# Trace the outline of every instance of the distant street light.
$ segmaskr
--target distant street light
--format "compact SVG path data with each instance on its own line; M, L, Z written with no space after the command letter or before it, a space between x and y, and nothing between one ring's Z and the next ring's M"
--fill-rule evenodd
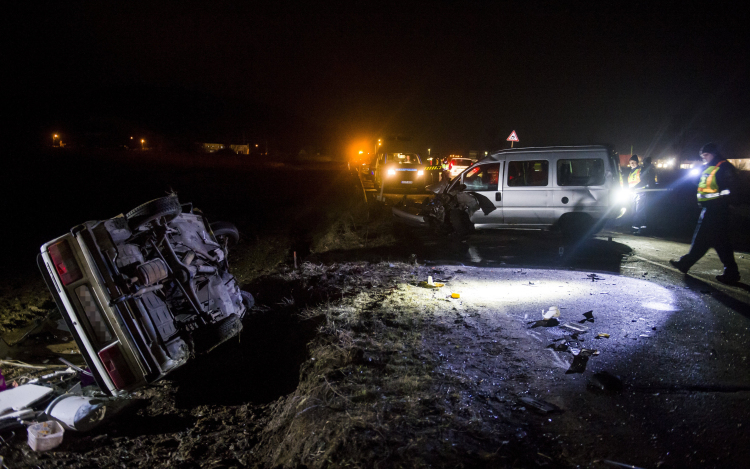
M145 141L145 139L141 139L142 150L144 149Z
M59 137L59 135L57 134L53 134L53 146L55 146L55 142Z

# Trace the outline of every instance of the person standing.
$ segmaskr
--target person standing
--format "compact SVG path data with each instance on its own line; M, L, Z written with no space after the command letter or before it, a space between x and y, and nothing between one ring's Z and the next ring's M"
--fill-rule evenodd
M686 273L700 258L704 256L710 247L714 248L724 266L723 274L716 276L716 279L725 284L735 284L741 279L730 240L729 229L729 205L732 198L737 196L738 187L736 169L723 157L714 143L708 143L701 148L700 154L705 166L698 185L697 194L697 200L702 209L693 237L690 251L679 259L669 261L671 265L675 267L682 273Z
M651 194L643 191L636 191L635 198L635 213L633 219L632 227L636 234L643 234L647 230L647 226L649 222L649 216L651 201ZM643 164L639 171L638 177L639 181L631 187L633 189L651 189L655 188L656 178L655 169L651 162L651 157L647 157L643 159Z
M628 187L633 190L637 184L640 183L640 176L641 168L639 164L639 159L637 155L633 154L629 160L628 164L631 169L628 178Z

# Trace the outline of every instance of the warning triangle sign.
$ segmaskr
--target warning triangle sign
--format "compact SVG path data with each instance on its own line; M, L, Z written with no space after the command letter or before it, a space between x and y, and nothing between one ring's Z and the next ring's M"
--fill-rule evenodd
M519 140L515 130L513 130L509 137L508 136L507 141L516 142L520 141Z

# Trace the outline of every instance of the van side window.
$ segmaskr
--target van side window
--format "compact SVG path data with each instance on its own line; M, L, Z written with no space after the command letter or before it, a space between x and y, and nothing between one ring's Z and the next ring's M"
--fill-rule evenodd
M604 161L601 159L560 159L557 164L557 184L560 186L588 186L603 185L605 181Z
M533 160L531 161L510 161L508 164L508 174L507 185L510 187L536 186L548 186L549 161L545 160Z
M463 178L463 183L467 186L466 191L497 191L498 187L500 171L500 163L493 163L491 164L485 164L477 166L464 173Z

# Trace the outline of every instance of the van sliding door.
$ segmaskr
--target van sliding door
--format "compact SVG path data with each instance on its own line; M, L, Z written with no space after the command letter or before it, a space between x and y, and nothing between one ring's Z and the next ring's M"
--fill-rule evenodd
M525 225L529 227L537 227L551 224L553 220L552 197L552 189L550 178L549 160L540 158L535 160L512 161L508 156L506 175L503 179L503 208L504 224L509 225Z

